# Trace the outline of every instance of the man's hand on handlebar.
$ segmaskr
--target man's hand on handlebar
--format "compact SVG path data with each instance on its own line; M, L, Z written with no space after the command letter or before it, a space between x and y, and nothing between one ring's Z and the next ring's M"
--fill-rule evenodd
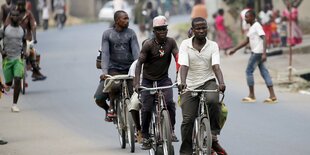
M111 75L103 74L101 76L100 74L100 79L103 80L107 79L107 78L111 77Z
M178 89L180 93L181 92L185 89L187 88L187 84L186 83L182 83L178 85Z
M221 85L220 83L218 87L220 88L218 88L220 92L223 92L224 93L226 89L226 88L225 84L222 83Z

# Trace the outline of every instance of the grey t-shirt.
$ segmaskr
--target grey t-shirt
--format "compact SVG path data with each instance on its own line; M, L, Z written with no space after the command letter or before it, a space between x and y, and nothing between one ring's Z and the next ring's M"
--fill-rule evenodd
M102 40L101 48L102 52L102 63L101 63L103 74L108 74L108 70L110 69L114 69L118 70L123 71L129 70L130 67L133 62L137 59L138 59L139 51L140 51L138 42L137 37L135 33L132 29L128 28L123 30L122 32L118 32L113 28L107 30L103 33Z
M22 52L23 45L24 31L21 26L15 27L8 25L5 29L1 29L0 32L0 38L4 39L3 40L3 49L2 54L6 54L8 59L15 59L20 57Z

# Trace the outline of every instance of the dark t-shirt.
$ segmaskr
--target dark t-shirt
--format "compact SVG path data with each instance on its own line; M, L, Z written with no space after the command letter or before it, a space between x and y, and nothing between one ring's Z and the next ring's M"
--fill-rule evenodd
M122 31L123 32L118 32L113 28L107 30L103 33L102 40L101 51L103 52L102 55L102 68L103 74L107 74L109 70L113 69L122 71L126 70L128 71L132 63L133 62L138 58L139 52L139 46L135 32L132 29L128 28Z
M140 53L139 60L140 62L144 64L143 69L143 78L155 81L163 79L164 77L168 77L168 70L171 62L171 58L173 53L178 53L178 48L176 43L174 39L167 37L167 38L166 42L162 45L158 44L155 40L154 38L147 41L145 43Z

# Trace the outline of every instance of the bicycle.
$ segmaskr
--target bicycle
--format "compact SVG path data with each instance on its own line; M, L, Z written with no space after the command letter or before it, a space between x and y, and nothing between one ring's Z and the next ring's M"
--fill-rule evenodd
M150 91L150 93L155 95L155 109L152 113L152 116L150 128L149 133L150 131L150 137L152 141L152 147L149 152L150 155L157 155L161 154L168 155L173 155L174 153L174 149L172 143L172 129L170 119L170 117L164 97L164 95L162 91L163 89L176 88L177 84L178 83L175 83L169 86L165 86L159 87L157 86L157 82L154 82L152 88L149 88L141 86L139 91Z
M193 154L200 155L211 155L212 143L212 137L210 123L209 112L207 107L207 103L205 94L208 93L216 93L219 91L217 90L210 90L198 89L192 90L187 88L185 91L190 92L193 97L198 96L198 94L200 99L199 101L199 105L196 118L194 124L192 136L193 146L193 150L194 150ZM223 101L224 97L224 93L222 93L221 92L222 96L220 103Z
M132 116L129 112L130 98L129 89L127 85L128 80L132 80L134 78L127 75L114 75L116 76L111 76L105 80L105 88L102 92L109 92L109 86L116 85L116 88L121 90L121 92L118 97L117 96L114 100L114 109L117 113L117 114L116 118L112 118L115 125L116 124L119 135L120 144L122 149L126 148L126 141L129 145L131 153L135 152L135 131L134 122Z
M27 65L26 61L25 56L22 56L22 60L24 65L24 74L22 78L21 85L21 93L24 95L26 91L27 83L26 84L27 70Z

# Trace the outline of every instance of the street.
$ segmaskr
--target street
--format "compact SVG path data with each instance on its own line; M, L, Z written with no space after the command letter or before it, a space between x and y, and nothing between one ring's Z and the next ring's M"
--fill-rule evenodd
M62 30L53 29L38 33L38 43L36 47L41 54L41 59L42 72L47 75L47 80L33 83L28 76L29 85L25 95L20 95L19 106L22 112L13 114L10 110L12 102L12 90L0 100L0 135L10 143L0 146L0 155L124 155L129 153L128 144L126 149L121 150L115 125L104 121L105 113L95 104L93 96L99 81L100 70L96 69L95 61L101 41L102 32L107 28L108 24L104 23L95 23L70 27L66 27ZM310 136L310 112L309 95L305 95L283 91L279 88L274 88L280 102L276 104L264 104L263 101L269 94L258 71L255 72L256 87L255 87L257 102L248 104L241 103L241 99L247 95L248 91L245 79L245 69L248 56L240 52L230 57L222 57L221 66L227 87L225 101L229 111L228 119L219 138L221 144L230 155L289 155L293 154L300 155L310 154L309 142ZM180 126L182 120L181 111L177 106L177 115L176 134L181 141ZM136 144L136 155L148 154L148 152L140 149L140 145ZM174 62L171 63L170 77L175 81L175 71ZM177 155L181 142L174 143L175 153ZM177 90L174 90L174 96L177 101ZM170 23L181 21L171 19ZM268 65L272 65L272 61L268 61ZM137 26L131 26L137 31Z

